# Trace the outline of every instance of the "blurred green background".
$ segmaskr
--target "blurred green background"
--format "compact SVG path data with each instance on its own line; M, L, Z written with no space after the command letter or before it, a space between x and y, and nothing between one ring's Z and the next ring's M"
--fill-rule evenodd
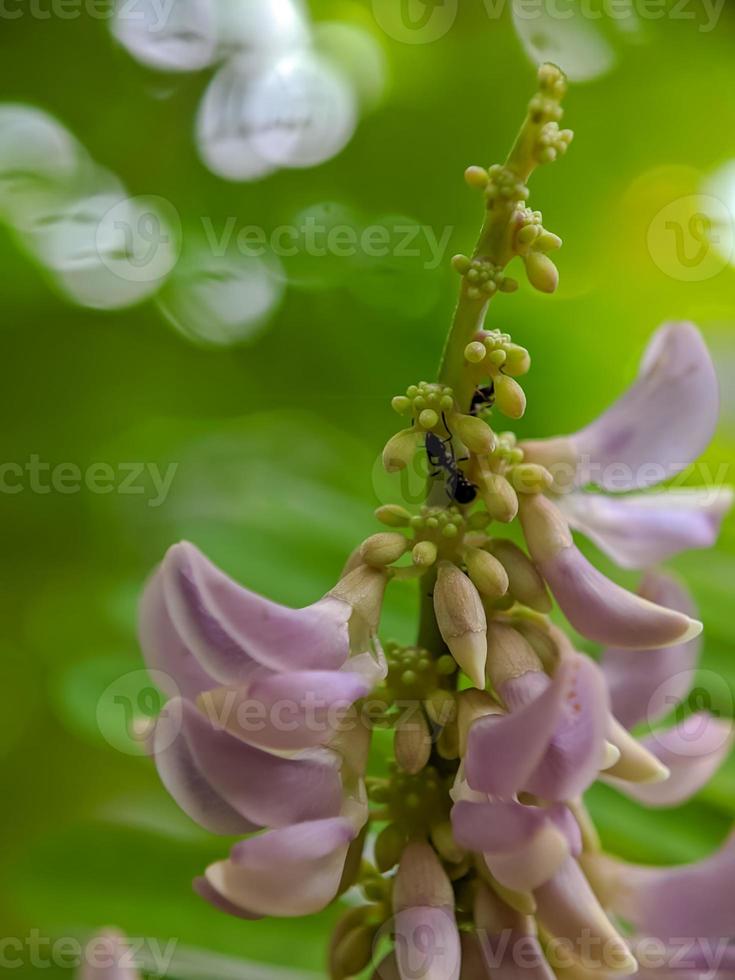
M507 12L492 20L481 3L464 0L450 31L430 44L405 44L382 31L370 3L312 0L315 21L338 18L370 30L385 52L391 80L380 106L362 119L352 143L334 160L312 169L284 171L256 184L226 183L205 170L194 149L193 120L210 71L162 81L113 43L106 22L88 17L0 20L0 91L2 100L38 104L64 123L98 162L119 174L132 194L157 194L174 204L187 234L205 217L273 228L305 209L330 201L369 217L395 213L452 234L439 270L417 259L332 263L327 273L302 258L284 265L288 282L279 311L251 342L219 349L191 343L167 325L151 302L112 314L82 309L62 299L1 225L2 311L2 460L25 464L33 453L49 464L178 464L170 495L161 507L148 506L152 494L0 493L2 535L0 764L2 768L0 934L75 936L112 922L134 936L177 937L181 945L251 960L319 971L331 911L313 920L247 924L213 912L190 892L190 879L229 844L199 830L169 801L152 767L126 735L126 703L145 716L154 706L137 696L145 687L135 632L135 599L148 572L172 542L187 536L242 582L289 604L309 603L329 588L352 546L375 529L371 511L397 489L374 469L382 444L396 427L388 399L414 381L433 378L456 292L447 259L473 245L482 205L461 179L467 164L496 162L506 153L534 87L534 70ZM537 436L572 430L592 418L633 378L647 336L666 318L695 319L715 350L723 381L723 424L705 463L728 474L735 435L735 268L714 256L699 281L662 225L662 209L696 239L688 220L701 209L697 196L711 175L735 158L735 12L726 6L713 30L702 31L702 6L691 0L693 18L649 20L630 36L608 20L597 23L612 62L603 76L570 86L565 119L578 135L567 158L533 177L531 205L543 209L546 226L564 237L557 296L539 296L526 285L493 303L489 322L532 350L534 365L526 384L530 407L518 431ZM633 860L682 861L706 855L725 836L735 810L735 764L729 764L696 800L670 813L646 812L603 789L590 796L606 845ZM706 624L705 682L724 711L733 685L735 534L730 521L715 552L687 555L675 563L690 583ZM406 584L396 589L385 615L384 638L411 639L415 594Z

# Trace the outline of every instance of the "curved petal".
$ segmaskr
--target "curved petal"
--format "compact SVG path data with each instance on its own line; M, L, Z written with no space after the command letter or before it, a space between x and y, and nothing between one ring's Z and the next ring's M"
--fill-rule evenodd
M588 658L572 653L559 666L553 678L539 696L507 715L488 715L475 721L469 733L466 761L466 778L472 789L507 798L522 790L534 792L550 800L564 800L579 795L593 782L603 763L607 721L607 697L604 683L596 665ZM510 679L503 688L515 683Z
M239 908L234 904L223 897L209 882L203 875L194 879L192 884L194 892L221 912L236 917L252 921L261 919L263 916L251 913L245 910Z
M709 548L716 543L723 519L733 504L733 490L728 487L712 488L690 488L616 497L580 492L563 495L558 499L558 505L574 529L584 534L623 569L640 569L650 567L665 561L684 550Z
M216 686L218 682L205 670L179 635L168 613L165 601L162 570L158 568L147 582L139 604L138 625L139 642L148 668L156 672L157 679L170 696L182 695L193 699L201 692ZM170 683L166 684L164 677L170 678Z
M279 605L240 586L227 576L190 543L182 542L169 549L162 564L165 596L168 611L178 631L205 669L224 684L245 681L259 665L274 670L303 669L338 669L350 653L348 624L353 610L347 601L328 596L311 606L295 610Z
M394 923L395 929L395 949L398 968L401 980L416 980L417 976L425 980L459 980L461 960L460 937L453 908L422 906L403 909L396 912Z
M213 792L256 827L276 827L338 815L343 802L338 756L326 750L315 750L290 758L272 754L250 745L214 725L189 702L182 701L171 709L180 713L181 731L173 743L156 755L156 764L166 786L176 786L179 779L186 777L191 759L202 776L197 788L208 798Z
M574 858L569 856L552 878L535 891L539 920L553 937L571 941L575 952L586 947L582 944L586 936L598 941L587 946L597 958L596 962L589 964L582 962L582 966L592 966L600 970L628 975L636 972L637 964L628 947L607 917L578 864Z
M461 801L453 807L451 817L455 838L461 846L483 853L487 866L499 882L508 888L519 891L533 890L552 876L571 853L578 853L581 847L579 828L566 807L557 805L548 809L526 806L517 802L490 801L481 803Z
M671 772L667 781L656 783L631 783L613 778L604 778L608 783L638 802L649 807L667 807L676 806L684 802L706 785L728 755L733 743L733 722L715 718L705 711L691 716L672 729L655 733L643 740L643 745L659 759Z
M573 436L521 444L528 461L549 464L555 477L555 461L564 466L564 478L556 483L568 483L572 472L575 485L593 483L607 490L620 492L655 485L683 470L706 448L714 433L719 415L719 388L714 365L700 332L690 323L671 323L663 326L655 333L645 353L637 381L625 394L596 420ZM576 459L574 470L569 464Z
M642 935L659 938L666 942L676 938L692 937L716 939L735 935L735 904L732 898L732 890L735 877L735 835L732 835L716 854L700 862L672 867L653 867L628 864L603 855L595 855L585 859L585 867L594 877L596 891L604 895L606 905L630 923Z
M629 649L655 648L688 641L701 633L702 624L681 613L659 606L629 592L610 580L590 564L574 544L567 522L557 507L542 495L525 495L521 501L520 514L523 531L530 551L559 605L573 627L589 639Z
M166 704L157 718L153 738L153 752L160 778L169 793L184 812L199 825L214 833L226 835L249 833L260 828L238 811L217 792L212 787L202 773L186 738L181 736L183 722L182 709L184 702L178 698Z
M206 871L206 879L213 890L227 902L253 915L269 915L281 917L293 917L313 914L324 908L336 895L349 845L357 833L352 823L343 817L307 822L276 830L242 841L235 845L228 860L212 864Z
M668 714L672 706L685 698L692 683L693 671L698 662L701 650L701 636L685 642L649 651L609 648L604 652L601 663L610 695L613 715L628 729L645 720L652 724ZM673 576L653 570L646 574L639 589L639 595L644 599L677 611L689 617L696 617L697 611L687 590ZM658 696L665 687L665 696Z
M300 671L281 674L261 673L244 687L223 687L204 693L198 700L199 708L213 723L249 743L279 750L301 749L325 744L346 726L358 725L360 720L348 715L350 706L369 692L369 684L358 674L347 671Z

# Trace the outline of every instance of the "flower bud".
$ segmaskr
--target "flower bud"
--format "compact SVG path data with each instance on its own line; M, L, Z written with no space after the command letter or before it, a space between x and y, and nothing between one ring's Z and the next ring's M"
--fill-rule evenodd
M528 350L518 345L513 344L506 347L506 360L504 366L504 373L512 377L516 377L524 375L529 371L531 364L531 359Z
M415 565L422 567L428 567L436 563L438 552L437 546L433 541L425 540L416 543L412 551L412 558Z
M442 689L438 689L429 695L424 704L429 717L436 725L445 726L455 720L456 716L457 708L455 696L453 692Z
M364 925L370 911L368 906L360 906L349 909L337 922L330 938L329 951L329 972L330 980L341 980L350 975L345 972L337 952L343 940L356 929Z
M504 623L493 621L488 625L488 659L487 668L488 676L495 690L502 696L504 687L507 682L530 672L543 673L542 663L522 635L512 627Z
M390 527L405 527L409 525L411 518L410 512L400 505L385 505L376 510L375 515L380 522Z
M554 262L542 251L532 251L524 259L529 282L536 289L545 293L553 293L558 288L559 274Z
M408 845L403 852L393 891L393 905L395 913L410 908L428 907L433 908L454 908L454 892L450 882L436 854L431 846L422 842L415 842Z
M384 466L387 472L392 473L405 469L412 460L415 453L418 437L417 430L413 427L400 431L389 440L384 449L382 457Z
M377 836L374 847L375 861L379 870L384 873L395 867L399 862L405 843L405 834L394 824L388 824Z
M487 455L495 449L496 441L494 433L484 420L478 417L458 414L452 418L452 427L457 436L470 452L476 455Z
M466 852L457 844L454 838L451 822L447 820L433 826L431 830L431 840L440 856L445 860L453 864L457 864L463 860Z
M405 553L409 546L409 541L401 534L397 532L382 532L371 536L361 545L360 552L365 562L373 566L387 566L398 560Z
M466 548L464 552L464 560L471 579L479 591L490 598L497 598L506 594L509 586L509 580L506 570L497 558L485 551L478 548Z
M505 567L509 580L509 591L518 602L542 613L548 613L553 606L544 581L536 566L526 554L512 541L501 539L494 539L489 546L492 553Z
M502 373L495 378L495 403L497 407L503 414L512 419L521 419L526 409L526 397L524 391L515 379Z
M376 633L378 625L386 586L388 578L385 570L376 568L363 564L356 568L338 582L330 592L329 595L347 602L365 625L370 633Z
M396 761L401 769L410 774L416 774L427 765L431 754L431 737L427 721L421 709L409 713L399 721L396 727L394 739L394 753Z
M518 493L529 494L543 493L552 488L553 478L547 469L539 464L529 463L522 463L515 466L511 472L511 482L514 488Z
M514 489L505 477L486 469L478 476L478 483L479 491L488 512L492 518L503 523L511 523L518 514L518 499Z
M360 974L371 962L376 929L374 925L363 924L355 928L342 937L335 949L333 959L336 970L332 972L332 980L342 980Z
M437 623L442 636L454 658L476 686L482 688L485 683L485 666L487 653L486 633L487 623L485 612L477 589L468 577L455 565L447 561L439 563L438 575L434 593L434 606Z
M513 621L514 628L524 637L541 661L545 670L551 674L559 663L560 651L553 637L541 626L525 618L520 617Z

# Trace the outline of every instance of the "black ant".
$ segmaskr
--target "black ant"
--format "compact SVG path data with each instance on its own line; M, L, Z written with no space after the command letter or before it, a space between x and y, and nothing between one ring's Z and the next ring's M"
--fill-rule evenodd
M492 381L487 385L476 389L472 398L470 410L471 415L479 415L491 409L495 403L495 387Z
M477 487L467 477L457 464L466 460L456 460L452 444L452 435L444 418L444 425L448 434L447 438L443 439L431 432L426 434L425 447L430 465L436 469L430 473L430 477L438 477L444 470L447 474L446 490L450 499L457 504L464 505L472 503L477 497Z

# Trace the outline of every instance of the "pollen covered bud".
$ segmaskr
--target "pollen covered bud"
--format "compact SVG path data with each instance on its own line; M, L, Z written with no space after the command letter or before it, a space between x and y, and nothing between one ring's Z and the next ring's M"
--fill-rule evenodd
M399 431L389 440L384 449L382 456L384 468L390 473L397 472L407 467L412 460L416 450L418 438L418 432L413 427Z
M476 687L483 688L485 684L485 667L487 656L487 620L480 596L474 584L455 564L443 560L438 567L438 574L434 592L434 606L437 623L442 636L454 658Z
M507 593L509 585L508 575L504 567L494 556L479 548L467 547L464 552L464 561L471 579L479 591L490 598L499 598Z

